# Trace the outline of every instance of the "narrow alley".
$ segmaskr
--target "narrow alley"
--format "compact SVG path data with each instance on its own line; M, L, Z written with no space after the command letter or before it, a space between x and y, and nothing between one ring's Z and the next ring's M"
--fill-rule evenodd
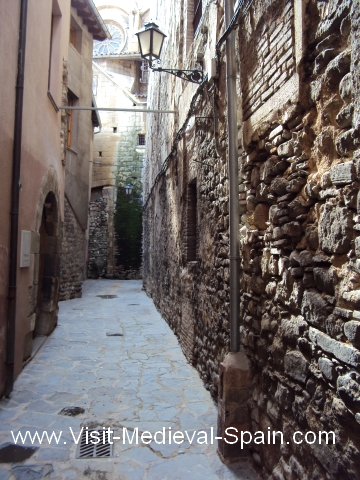
M216 436L216 408L198 375L197 371L188 364L173 333L142 289L142 281L87 280L83 286L83 298L61 302L58 326L48 338L34 360L27 365L16 381L10 399L2 399L0 403L0 432L1 440L0 461L4 462L4 443L15 443L12 434L30 435L55 432L58 442L35 441L36 450L15 452L17 456L33 454L23 463L1 463L0 480L73 479L111 480L116 479L146 480L177 479L257 479L256 475L247 463L223 465L216 453L216 439L211 445L211 435ZM82 449L76 444L82 427L84 432L111 428L114 437L120 436L121 440L113 440L113 450L93 452L94 447ZM142 432L148 431L153 434L164 428L166 432L187 431L190 438L196 431L192 446L187 440L180 444L172 442L142 444L140 438ZM206 432L207 440L203 445L197 444L200 431ZM139 443L129 444L137 427L139 434ZM81 455L95 455L91 458L76 458ZM25 446L32 445L28 435ZM80 413L74 416L65 415L71 412ZM124 427L128 433L123 437ZM11 456L7 451L7 462ZM101 454L109 456L95 458ZM18 437L17 445L22 443Z

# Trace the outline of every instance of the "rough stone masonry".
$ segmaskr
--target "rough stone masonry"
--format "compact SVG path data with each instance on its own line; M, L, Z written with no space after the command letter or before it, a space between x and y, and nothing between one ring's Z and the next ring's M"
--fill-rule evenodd
M300 444L250 445L250 452L254 461L267 479L360 479L360 149L360 11L358 2L331 0L327 2L277 0L266 2L254 0L245 2L239 13L237 30L240 217L239 224L241 266L241 343L252 365L254 379L248 404L253 431L280 430L289 439L294 431L334 431L337 444ZM209 81L200 94L179 143L148 199L144 214L144 280L146 290L178 336L185 353L197 368L206 386L217 399L219 366L228 350L229 312L228 203L225 56L222 46L218 58L218 77ZM179 116L174 119L152 119L148 133L149 145L148 184L145 190L145 200L169 151L163 137L174 138L185 119L196 88L174 80L154 76L149 95L150 104L169 109L169 102L178 102ZM179 52L165 52L164 64L173 57L190 69L209 52L214 54L215 43L224 31L223 2L203 2L202 20L191 44L178 43ZM186 3L183 14L167 9L169 38L176 39L187 24ZM195 207L196 211L196 258L189 261L187 255L189 214ZM196 187L196 204L188 193Z

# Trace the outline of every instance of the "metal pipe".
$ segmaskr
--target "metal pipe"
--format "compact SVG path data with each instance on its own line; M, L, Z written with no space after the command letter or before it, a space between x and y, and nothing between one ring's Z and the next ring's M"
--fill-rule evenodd
M128 108L103 108L95 107L75 106L58 106L59 110L63 109L70 110L87 110L108 111L133 112L138 113L176 113L174 112L176 111L172 110L140 109Z
M239 203L238 166L238 143L237 136L238 132L237 123L236 65L235 60L235 33L233 30L228 36L226 40L226 65L227 99L228 139L229 203L230 252L230 352L238 352L240 348L239 324L240 296L240 292L239 269L240 265L239 248ZM226 29L229 25L234 13L234 0L225 0L225 21Z
M6 372L5 395L9 396L13 389L14 379L15 349L16 306L17 294L17 267L18 239L19 225L18 221L19 215L20 179L22 137L23 104L25 59L26 37L27 18L28 0L21 0L20 13L19 33L18 56L15 110L14 133L11 198L10 227L9 269L8 290L7 336L6 353Z

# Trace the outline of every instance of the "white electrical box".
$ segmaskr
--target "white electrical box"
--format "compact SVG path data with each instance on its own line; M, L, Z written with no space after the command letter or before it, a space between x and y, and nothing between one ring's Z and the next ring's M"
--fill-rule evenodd
M31 231L27 231L23 230L21 232L21 238L20 259L20 268L30 267L31 244Z

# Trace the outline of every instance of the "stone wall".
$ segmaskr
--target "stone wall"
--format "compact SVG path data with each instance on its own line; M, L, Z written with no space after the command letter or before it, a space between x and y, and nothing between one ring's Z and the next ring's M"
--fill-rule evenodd
M60 301L82 297L82 286L85 276L85 232L81 227L69 202L65 196L64 205L64 214L63 235L62 252L60 268Z
M265 478L357 479L360 475L359 451L360 447L358 404L360 400L359 350L360 312L360 207L358 190L360 185L359 122L359 20L355 2L345 1L316 2L254 1L240 13L237 46L239 65L238 81L240 249L241 343L252 364L254 380L249 406L253 432L282 431L286 442L282 445L250 445L252 456ZM146 290L177 335L187 357L197 368L206 386L216 399L220 363L229 349L229 258L225 54L222 46L219 53L218 76L199 89L172 79L166 81L154 78L150 90L150 104L161 108L178 107L179 117L151 121L148 130L147 180L144 216L144 282ZM202 28L194 40L187 62L191 66L192 57L212 42L209 26L218 39L223 29L222 4L218 2L217 9L211 4L205 9ZM197 258L189 263L186 255L187 201L188 187L197 180ZM297 444L291 440L294 431L335 431L336 444ZM167 28L170 38L176 37L183 18L169 7L168 16L174 20ZM173 138L175 147L170 155L165 146L166 137ZM175 135L182 126L180 141ZM155 94L159 87L164 94Z
M244 120L248 119L272 94L280 88L283 83L291 77L294 72L295 61L294 36L294 10L292 1L282 0L271 2L269 7L268 2L263 2L261 6L251 7L249 12L242 21L240 35L241 79L244 113Z
M94 278L105 277L107 272L108 256L108 198L102 196L102 188L97 195L92 192L92 197L89 206L89 237L88 260L88 269L87 274L88 278Z

